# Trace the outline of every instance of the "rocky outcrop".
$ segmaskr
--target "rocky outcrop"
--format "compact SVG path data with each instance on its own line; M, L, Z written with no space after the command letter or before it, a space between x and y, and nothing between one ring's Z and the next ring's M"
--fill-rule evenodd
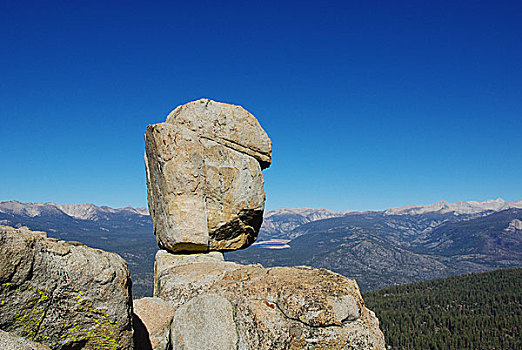
M202 99L178 107L168 115L166 122L148 126L145 136L146 152L145 156L149 209L153 221L155 234L160 248L173 252L202 252L210 250L223 251L245 248L255 241L261 225L265 199L261 170L269 166L271 161L271 141L254 116L241 107Z
M175 255L160 251L156 258L155 283L155 295L168 302L177 309L172 323L171 341L175 349L364 349L384 349L384 339L374 314L365 307L356 282L327 270L307 267L279 267L266 269L259 265L242 265L224 261L219 254ZM205 335L211 330L227 336L211 346L209 340ZM218 315L220 322L214 322Z
M170 326L154 332L164 340L165 332L173 349L196 350L299 349L384 349L384 338L374 314L365 307L356 282L327 270L307 267L286 267L264 268L260 265L243 265L225 261L221 252L244 248L253 243L261 225L265 198L261 170L269 166L271 161L271 142L255 118L241 107L203 99L176 108L169 116L166 122L149 126L145 135L148 200L156 237L161 250L156 254L154 295L169 304L174 311ZM154 321L144 318L146 329L152 329Z
M115 350L158 350L341 349L384 350L384 338L374 314L366 308L356 282L333 272L304 266L264 268L260 265L245 265L224 261L222 251L245 248L254 242L261 226L265 197L261 170L269 166L271 161L271 141L254 117L241 107L203 99L178 107L168 117L166 122L149 126L145 135L148 200L156 237L161 250L156 254L154 298L144 298L131 303L129 272L125 261L118 255L87 247L80 243L60 241L46 237L46 233L0 226L0 328L12 333L0 332L0 349L19 349L19 345L29 349L42 350L48 346L54 350L106 349ZM71 215L92 217L92 208L67 207Z
M27 339L11 333L5 332L0 329L0 349L5 350L50 350L50 348L41 344L33 342Z
M129 273L125 261L118 255L91 248L79 243L59 241L51 238L47 238L45 233L31 231L25 228L17 229L0 225L0 329L13 333L49 346L53 349L133 349L131 318L131 301Z

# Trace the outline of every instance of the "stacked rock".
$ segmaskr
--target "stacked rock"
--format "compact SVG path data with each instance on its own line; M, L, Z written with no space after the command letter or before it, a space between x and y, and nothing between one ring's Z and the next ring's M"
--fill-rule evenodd
M264 268L259 265L242 265L224 260L222 252L246 248L254 242L261 226L265 199L262 171L271 164L271 141L254 116L239 106L202 99L176 108L167 118L166 122L148 126L145 137L148 203L159 248L155 263L154 298L134 302L135 315L141 315L149 334L152 349L242 350L253 349L384 349L384 338L374 314L365 307L356 282L327 270L304 267Z
M241 107L205 99L201 99L178 107L168 115L166 122L148 126L145 136L146 151L145 160L147 175L148 202L159 247L171 252L202 252L211 250L224 251L245 248L255 241L261 225L265 199L262 171L271 164L271 141L254 116Z

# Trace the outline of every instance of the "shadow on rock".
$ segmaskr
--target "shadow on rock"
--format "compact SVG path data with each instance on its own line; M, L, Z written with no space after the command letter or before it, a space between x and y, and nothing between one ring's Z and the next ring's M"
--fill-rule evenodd
M135 346L135 350L153 350L150 340L149 333L145 325L139 317L135 314L133 314L133 321L134 335L133 337Z

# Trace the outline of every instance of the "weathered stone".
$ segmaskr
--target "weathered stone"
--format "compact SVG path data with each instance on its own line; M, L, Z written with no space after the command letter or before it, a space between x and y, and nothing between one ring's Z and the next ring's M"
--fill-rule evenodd
M168 303L159 298L153 298L148 297L139 299L133 301L134 315L142 322L146 329L146 335L149 339L140 339L140 344L136 344L136 349L139 350L140 346L145 350L147 345L154 350L166 350L170 349L170 327L174 314L175 309Z
M176 312L172 323L171 340L174 349L193 350L226 350L235 349L238 341L236 325L234 321L233 310L231 303L225 298L216 294L205 294L193 298L189 301L178 308Z
M17 229L0 225L0 328L57 349L132 349L131 302L129 273L125 261L117 255L88 247L80 243L59 241L55 239L47 238L45 233L31 231L25 228Z
M158 256L162 263L156 263L155 281L156 285L155 295L170 303L179 310L184 305L203 295L216 294L228 300L232 304L233 317L238 336L237 343L232 349L384 349L384 338L374 314L365 307L358 287L355 281L327 270L307 267L286 267L264 268L259 265L242 265L225 261L202 254L200 258L179 257L181 263L171 254L163 253Z
M171 254L165 251L159 250L156 255L155 268L155 275L154 296L164 296L164 291L170 291L169 298L165 300L175 307L181 305L210 288L215 282L223 278L224 273L241 267L241 265L231 262L225 262L222 253L216 252L211 252L203 254L189 254L185 255L177 254Z
M5 350L50 350L50 348L41 344L34 342L14 334L6 332L0 330L0 349Z
M145 136L146 151L145 158L149 208L153 221L155 234L160 248L175 252L201 252L209 250L225 251L245 248L254 242L261 226L265 197L261 169L269 166L271 154L271 141L254 117L241 107L202 99L176 108L168 117L166 122L148 126Z
M266 133L261 127L256 118L241 106L217 102L207 99L201 99L196 101L179 106L168 115L167 119L167 123L183 126L193 131L195 131L204 138L210 139L227 147L249 155L257 159L262 165L263 169L268 167L271 162L272 147L271 142Z
M155 258L155 271L161 271L163 272L171 268L176 267L182 265L186 265L195 263L210 262L225 262L224 258L223 253L219 252L211 252L196 254L173 254L168 252L164 250L157 250Z

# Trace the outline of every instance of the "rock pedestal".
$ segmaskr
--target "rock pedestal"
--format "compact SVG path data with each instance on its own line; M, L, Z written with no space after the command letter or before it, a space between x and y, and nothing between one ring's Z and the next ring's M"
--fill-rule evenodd
M374 313L366 308L358 287L355 281L327 270L307 267L286 267L264 268L259 265L244 265L224 261L220 254L175 255L160 251L156 257L155 284L155 296L167 301L177 310L173 317L170 339L175 349L234 349L238 350L261 349L385 349L383 336ZM204 335L213 330L221 335L220 340L215 342Z
M261 170L269 166L271 161L271 141L254 117L240 106L219 103L205 98L179 107L170 113L166 122L147 126L145 137L146 151L145 158L149 207L154 226L154 231L160 248L173 252L201 252L211 250L224 251L245 248L254 242L261 226L265 197Z

